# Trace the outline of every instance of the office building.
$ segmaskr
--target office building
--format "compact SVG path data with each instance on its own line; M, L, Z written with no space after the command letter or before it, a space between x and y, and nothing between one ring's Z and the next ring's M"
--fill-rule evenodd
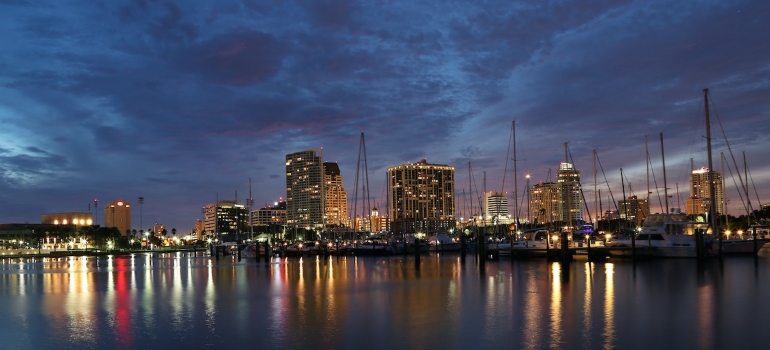
M203 208L204 214L204 229L206 235L212 235L225 241L243 239L246 237L240 235L248 231L248 212L246 206L236 201L226 201L222 200L217 203L213 203L209 204Z
M647 199L640 199L636 196L633 196L625 200L618 201L618 209L619 217L629 222L633 222L639 227L649 212L649 204Z
M103 209L104 226L109 228L112 227L117 228L121 235L128 236L130 235L131 227L131 206L126 200L113 200L113 201L105 205Z

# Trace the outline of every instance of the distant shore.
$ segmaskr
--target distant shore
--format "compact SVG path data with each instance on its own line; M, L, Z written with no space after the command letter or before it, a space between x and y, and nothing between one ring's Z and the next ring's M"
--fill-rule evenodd
M209 252L206 247L180 246L176 247L157 247L152 250L140 249L125 249L103 250L96 249L76 250L59 250L35 249L14 249L0 250L0 259L11 258L44 258L48 257L53 258L75 256L97 256L120 255L126 255L148 253L163 253L186 252Z

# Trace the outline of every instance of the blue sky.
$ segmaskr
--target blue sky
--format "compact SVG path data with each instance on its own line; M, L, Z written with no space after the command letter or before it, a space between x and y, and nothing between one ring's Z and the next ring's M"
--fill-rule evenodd
M646 190L645 135L658 185L662 187L660 132L664 135L668 188L679 187L682 200L687 197L691 157L697 167L706 166L702 88L709 88L718 118L712 115L715 168L721 170L720 152L728 152L721 131L727 136L741 172L745 153L752 181L752 205L770 200L770 157L767 152L770 108L770 3L763 1L343 1L44 1L0 0L0 218L0 222L39 222L42 212L87 211L89 202L144 197L143 223L159 222L187 233L201 216L201 207L217 199L247 198L250 177L257 207L285 195L284 157L287 153L323 147L325 160L339 162L346 187L352 196L360 134L365 132L370 189L379 207L385 207L385 168L419 160L456 166L457 191L469 193L468 162L472 165L477 188L486 171L487 189L514 192L511 161L503 184L512 121L516 120L518 193L523 198L526 172L533 182L546 180L564 158L564 141L582 175L589 207L593 208L593 150L597 151L605 175L599 172L603 198L611 187L615 198L620 198L620 168L632 186L630 192L643 197ZM727 171L729 211L737 215L745 211ZM134 210L134 226L138 226L138 210Z

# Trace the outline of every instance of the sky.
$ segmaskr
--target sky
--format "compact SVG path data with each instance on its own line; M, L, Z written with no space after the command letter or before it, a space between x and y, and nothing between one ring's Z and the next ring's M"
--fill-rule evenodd
M516 193L519 202L525 200L526 185L554 179L567 144L571 162L580 170L588 208L594 208L595 182L606 211L610 192L615 200L632 195L644 197L647 192L647 154L651 162L652 211L659 211L663 187L663 154L665 158L666 183L675 206L684 207L691 165L707 166L703 88L709 88L714 170L723 170L720 156L723 152L729 213L745 214L735 175L749 170L752 206L770 201L770 40L770 1L449 1L245 0L237 1L155 0L113 1L0 0L0 223L39 223L42 213L87 212L95 197L102 204L121 198L134 205L132 225L159 223L189 233L205 205L224 199L247 199L250 189L257 208L285 197L285 154L322 147L324 160L338 162L351 203L358 168L360 194L367 171L371 196L376 207L386 207L386 168L420 160L454 166L459 216L468 216L468 203L483 189ZM366 167L358 164L362 132L365 140ZM594 182L594 150L600 165ZM140 217L136 198L145 197Z

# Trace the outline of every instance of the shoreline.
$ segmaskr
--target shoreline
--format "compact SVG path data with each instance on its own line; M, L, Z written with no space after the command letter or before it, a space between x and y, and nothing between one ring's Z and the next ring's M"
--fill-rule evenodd
M207 249L203 247L196 249L185 247L183 248L145 250L62 250L43 252L38 253L37 250L28 250L6 253L4 252L0 253L0 259L33 258L50 258L71 257L94 256L96 257L114 255L119 256L136 254L159 253L193 252L204 252L208 253Z

